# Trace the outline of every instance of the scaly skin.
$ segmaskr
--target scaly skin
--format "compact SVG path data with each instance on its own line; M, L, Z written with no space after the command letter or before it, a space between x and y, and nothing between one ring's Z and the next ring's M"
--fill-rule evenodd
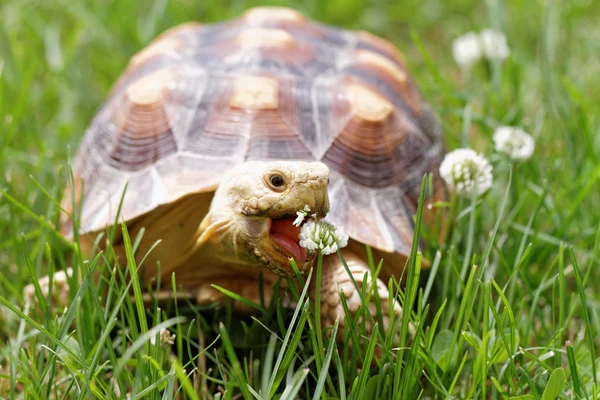
M377 294L380 300L383 328L387 331L389 327L390 317L389 303L393 301L392 311L396 314L394 322L397 326L400 321L399 315L402 311L400 304L391 297L387 287L381 279L374 280L367 263L349 250L343 249L342 253L353 278L349 276L342 262L336 254L324 257L323 264L323 271L321 283L321 306L320 310L323 327L333 326L337 318L339 322L337 339L342 341L344 337L344 331L346 327L345 311L340 297L344 296L350 314L356 314L361 306L367 307L377 322L377 311L373 289L377 290ZM362 304L360 293L356 289L354 282L361 292L364 285L368 283L368 290L371 290L370 303L366 305ZM370 320L364 321L367 333L372 335L373 325ZM362 324L362 320L354 322L358 325ZM376 289L372 287L376 284Z

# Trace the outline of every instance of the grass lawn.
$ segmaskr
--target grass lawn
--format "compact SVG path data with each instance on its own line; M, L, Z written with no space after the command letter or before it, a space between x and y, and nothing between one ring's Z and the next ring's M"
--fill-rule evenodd
M479 199L453 201L447 205L454 226L439 246L424 230L424 257L434 261L431 270L419 272L413 265L398 295L407 310L399 324L399 344L383 329L369 339L360 323L339 347L315 328L314 307L300 292L296 310L283 310L277 302L249 317L236 315L227 307L147 309L127 295L127 285L110 281L107 304L98 302L98 288L87 278L71 292L70 306L63 310L28 310L22 296L23 287L49 271L73 266L85 272L96 268L110 272L110 253L88 261L54 230L60 212L57 204L68 178L68 161L88 124L131 57L164 29L188 20L211 22L237 16L256 1L131 0L0 0L0 325L0 398L140 398L165 399L178 398L467 399L578 399L599 397L600 270L597 265L600 242L600 55L600 7L591 0L493 0L487 1L465 0L342 0L287 2L314 19L352 29L367 29L394 42L404 54L413 76L440 119L448 148L470 147L484 154L493 165L494 186ZM469 75L462 72L452 59L451 45L456 36L490 27L506 32L511 53L506 62L478 63ZM520 126L536 139L535 153L529 160L514 162L494 150L492 135L498 125ZM163 327L177 335L172 347L154 339ZM419 263L419 254L412 253L412 264ZM409 321L415 329L414 337L408 331Z

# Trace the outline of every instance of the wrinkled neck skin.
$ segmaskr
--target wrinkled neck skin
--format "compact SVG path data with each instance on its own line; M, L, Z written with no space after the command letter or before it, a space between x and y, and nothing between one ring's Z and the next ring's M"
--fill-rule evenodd
M165 206L148 216L130 224L129 229L132 237L138 236L141 229L145 229L143 240L139 243L137 255L139 261L145 259L141 273L145 284L151 282L159 272L158 267L160 263L161 282L170 287L173 272L176 272L178 284L184 287L193 287L203 283L208 279L237 275L256 278L261 272L265 275L269 271L264 268L257 267L257 262L244 255L244 249L235 245L234 238L240 238L240 232L260 230L262 222L260 218L250 218L235 214L224 206L217 206L218 202L213 202L214 196L211 192L184 198L176 204ZM221 230L210 235L210 239L199 244L199 240L205 231ZM115 249L122 260L126 258L125 251L122 245Z
M206 254L206 258L220 263L235 264L249 264L259 266L253 250L258 248L260 238L268 234L268 218L252 217L242 215L235 206L233 208L227 198L219 198L215 196L209 212L201 224L201 231L197 242L199 251ZM198 242L204 235L208 235L208 239Z

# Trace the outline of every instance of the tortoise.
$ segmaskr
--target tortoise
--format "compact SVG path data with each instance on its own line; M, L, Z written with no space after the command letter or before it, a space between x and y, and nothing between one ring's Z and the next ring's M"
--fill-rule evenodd
M434 114L407 71L401 53L390 43L367 32L349 31L311 21L295 10L273 6L250 9L238 19L213 24L187 23L167 30L132 58L86 132L73 163L74 184L64 196L60 231L70 240L77 236L88 253L97 235L117 221L125 221L133 238L142 228L146 229L137 253L139 261L158 240L162 240L146 257L141 274L146 285L159 276L170 286L173 272L182 292L199 303L223 300L222 294L210 286L216 284L257 302L259 274L263 278L265 298L272 296L271 289L280 276L291 275L290 257L294 259L302 272L312 267L315 256L298 245L299 228L292 223L297 212L306 206L348 233L351 242L341 251L355 280L360 286L369 274L365 244L386 261L376 283L382 303L393 302L384 283L391 277L400 278L411 247L416 204L424 174L432 173L434 191L429 200L443 199L447 193L437 171L445 146ZM324 256L321 294L323 326L329 326L344 313L340 298L341 288L352 313L360 307L360 297L337 254ZM79 235L74 235L72 222L73 204L80 210ZM123 244L118 237L113 246L122 255ZM396 303L393 311L402 312Z

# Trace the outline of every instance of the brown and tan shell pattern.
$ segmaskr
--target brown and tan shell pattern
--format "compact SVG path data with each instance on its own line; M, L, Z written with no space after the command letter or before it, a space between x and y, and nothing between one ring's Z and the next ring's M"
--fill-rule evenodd
M126 183L127 187L119 219L128 220L194 192L213 191L228 168L248 160L321 160L330 167L330 220L344 227L352 238L384 251L407 254L412 240L413 216L422 178L428 172L434 172L437 188L444 188L436 175L443 147L439 128L431 111L408 74L396 47L366 32L350 32L309 21L296 11L282 8L254 8L238 19L216 24L189 23L168 30L133 58L85 135L74 163L75 192L79 193L84 181L84 200L81 206L81 230L87 232L98 231L113 223ZM71 223L65 219L62 231L72 237ZM68 210L73 202L68 193L64 204Z

